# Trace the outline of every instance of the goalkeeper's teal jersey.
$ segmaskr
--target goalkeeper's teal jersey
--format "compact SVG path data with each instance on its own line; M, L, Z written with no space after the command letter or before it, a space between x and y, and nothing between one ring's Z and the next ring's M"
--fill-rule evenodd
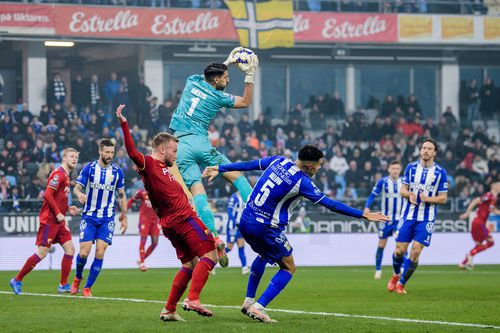
M206 82L203 75L193 75L188 78L178 106L174 113L169 127L174 131L208 136L208 128L209 124L219 110L223 107L233 107L235 103L235 96L216 89Z

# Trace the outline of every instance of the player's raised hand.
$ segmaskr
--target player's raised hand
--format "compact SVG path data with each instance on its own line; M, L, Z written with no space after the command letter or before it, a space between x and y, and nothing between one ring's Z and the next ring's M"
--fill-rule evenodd
M202 175L202 178L204 178L208 177L208 182L211 182L219 173L218 166L210 166L206 167Z
M125 107L125 105L124 104L120 104L117 108L116 110L116 114L120 122L125 122L128 120L123 116L122 112Z
M85 204L87 200L87 195L81 192L80 191L77 195L77 197L80 203Z
M70 213L70 214L74 216L80 214L80 209L73 205L68 208L68 210Z
M240 46L233 49L230 53L228 57L223 63L227 66L231 64L232 64L236 63L237 59L236 54L244 48Z
M122 213L119 218L119 220L121 223L121 228L120 230L122 235L125 234L126 231L128 226L127 215Z
M386 222L390 220L390 218L382 213L383 212L377 212L373 213L369 212L364 212L363 215L363 217L369 221L378 222Z

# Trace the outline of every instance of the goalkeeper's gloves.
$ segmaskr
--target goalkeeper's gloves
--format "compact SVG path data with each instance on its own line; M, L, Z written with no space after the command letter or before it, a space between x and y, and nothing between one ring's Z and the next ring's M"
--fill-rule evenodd
M254 83L254 78L256 70L258 66L259 61L257 56L254 52L249 58L249 60L247 66L244 71L246 75L245 76L244 82L247 83Z
M243 49L244 48L240 46L233 49L230 53L228 57L223 63L227 66L231 64L236 63L237 59L237 57L236 56L239 51Z

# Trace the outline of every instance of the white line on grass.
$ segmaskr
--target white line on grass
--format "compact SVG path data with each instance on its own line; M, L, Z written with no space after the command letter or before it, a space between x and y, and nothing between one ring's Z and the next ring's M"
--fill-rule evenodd
M328 316L348 318L354 318L378 320L404 322L429 324L451 326L496 329L500 330L500 326L496 326L484 324L438 321L391 317L348 314L325 312L316 312L295 310L279 309L267 309L268 311L273 312L308 315ZM100 297L96 297L86 298L67 295L52 294L32 293L24 293L20 296L32 296L47 297L64 298L81 299L100 300L121 301L139 303L145 303L164 304L165 301L152 300L128 298ZM241 306L230 306L205 304L207 307L227 309L241 309ZM0 294L13 295L13 293L8 291L0 291Z

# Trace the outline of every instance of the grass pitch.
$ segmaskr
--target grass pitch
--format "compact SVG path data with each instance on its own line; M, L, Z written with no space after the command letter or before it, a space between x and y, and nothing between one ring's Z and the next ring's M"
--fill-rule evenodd
M161 322L159 317L176 269L151 269L144 273L137 270L108 270L104 268L92 290L96 299L85 299L80 296L54 297L47 295L12 295L8 282L15 272L0 272L0 332L204 332L389 332L459 332L500 331L500 266L479 266L472 272L460 271L455 267L445 266L420 266L407 286L408 294L403 296L387 293L386 286L391 270L385 266L383 280L373 281L373 269L366 267L300 267L290 283L281 295L270 304L270 309L295 311L269 311L270 316L280 322L276 324L265 324L251 320L240 313L239 308L245 295L247 276L242 276L240 269L217 269L217 275L211 276L202 294L202 303L213 304L214 318L201 317L192 312L186 313L178 305L178 313L188 321L183 323ZM59 295L56 291L59 278L59 271L34 271L24 279L24 293ZM258 295L263 291L276 268L267 268Z

